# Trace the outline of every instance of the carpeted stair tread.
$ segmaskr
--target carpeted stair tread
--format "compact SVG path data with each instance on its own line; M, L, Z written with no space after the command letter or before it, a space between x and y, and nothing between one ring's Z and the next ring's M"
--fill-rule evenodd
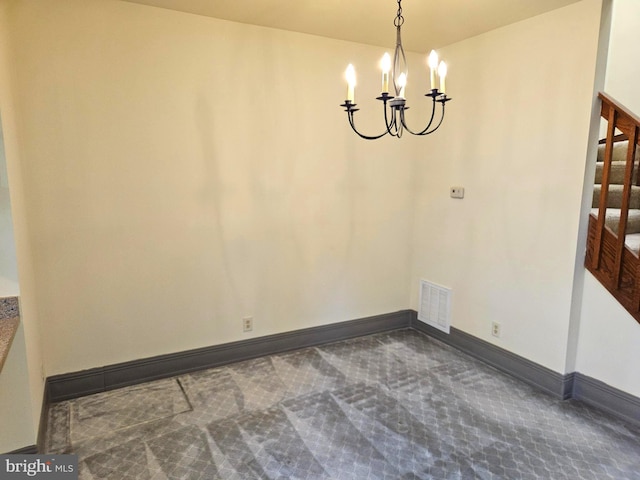
M631 234L640 233L640 209L630 209L628 215L626 234ZM606 218L605 223L613 232L617 234L617 231L621 213L621 209L608 208L606 212ZM598 214L598 209L592 207L591 214L597 218Z
M625 243L626 247L630 249L632 251L637 254L640 252L640 233L632 233L634 234L630 234L626 235L625 239Z
M607 207L617 209L621 208L622 202L623 185L611 184L609 188ZM632 186L629 208L634 209L640 208L640 187L636 186ZM594 187L592 208L597 208L599 204L601 185L597 184Z
M613 152L613 161L619 161L626 162L627 151L628 147L628 141L623 141L614 143ZM602 144L598 146L597 161L602 163L604 160L605 150L606 144ZM636 161L640 160L640 146L636 151Z
M640 232L634 232L628 233L625 237L625 246L630 250L637 255L640 253ZM617 235L617 224L610 224L609 212L618 212L618 219L620 210L618 209L607 209L607 226ZM631 221L632 215L636 216L635 210L630 210L629 215L628 228ZM591 209L591 215L597 219L598 209Z
M623 184L626 167L626 161L614 161L611 166L610 179L609 184ZM604 165L604 162L597 162L596 167L595 179L594 183L599 184L602 182L602 177ZM636 184L637 172L639 164L635 163L632 179L632 183Z

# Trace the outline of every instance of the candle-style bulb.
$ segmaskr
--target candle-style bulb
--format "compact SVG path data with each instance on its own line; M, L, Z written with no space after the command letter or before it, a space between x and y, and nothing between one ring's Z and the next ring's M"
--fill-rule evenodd
M401 73L398 79L398 85L400 89L399 97L404 98L405 96L405 89L407 81L407 77L405 73Z
M431 69L435 69L438 67L439 61L438 55L436 51L432 50L428 58L428 65Z
M430 80L431 90L436 89L436 71L438 67L438 61L439 61L437 53L432 49L428 58L428 64L430 71Z
M356 82L356 78L355 69L352 64L349 64L346 70L345 74L347 82L347 96L346 100L353 103L354 101L354 93Z
M391 58L388 52L383 55L383 56L380 62L380 66L383 72L388 73L390 72L391 66Z
M391 58L389 53L385 53L382 58L380 62L380 66L382 71L382 93L388 93L389 89L389 74L391 67Z
M445 82L447 74L447 66L445 62L441 61L438 67L438 72L440 87L440 92L443 94L447 93L446 92L446 86Z

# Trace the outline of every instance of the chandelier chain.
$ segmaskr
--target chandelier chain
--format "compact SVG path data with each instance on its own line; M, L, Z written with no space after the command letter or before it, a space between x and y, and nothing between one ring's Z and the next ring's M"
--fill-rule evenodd
M402 26L404 22L404 18L402 15L402 10L401 1L403 0L399 0L397 1L398 5L397 15L394 21L394 25L398 28Z

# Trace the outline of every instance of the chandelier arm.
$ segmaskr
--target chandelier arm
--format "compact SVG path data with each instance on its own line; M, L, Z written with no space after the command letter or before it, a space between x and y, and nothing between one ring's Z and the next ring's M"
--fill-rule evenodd
M433 98L432 105L432 109L431 116L427 125L422 131L418 133L418 135L422 135L426 134L426 133L431 126L435 116L436 106L436 102L435 98Z
M386 103L385 101L384 108L384 116L385 124L387 128L387 132L392 136L397 136L397 118L395 112L395 111L391 106L390 109L393 114L392 119L390 124L388 120L387 107ZM393 130L395 130L395 134L394 132Z
M353 112L348 112L348 117L350 125L353 130L357 135L366 140L375 140L381 138L389 133L391 133L388 128L384 133L376 136L369 136L361 134L356 128L354 122L353 116Z
M432 130L421 133L419 135L423 136L428 135L436 131L441 125L444 119L445 113L445 104L446 103L442 102L442 114L439 122Z
M402 109L401 114L401 120L404 127L407 131L413 135L417 135L419 136L426 135L428 130L431 126L433 122L435 115L436 105L436 101L434 97L432 104L432 109L431 116L428 123L424 129L418 132L413 132L410 128L406 123L404 115L404 109Z

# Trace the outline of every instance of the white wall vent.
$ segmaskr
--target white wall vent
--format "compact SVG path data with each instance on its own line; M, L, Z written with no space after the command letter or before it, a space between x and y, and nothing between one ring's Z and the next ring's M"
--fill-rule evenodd
M418 315L419 320L449 334L450 328L451 289L422 280L420 281L420 299Z

